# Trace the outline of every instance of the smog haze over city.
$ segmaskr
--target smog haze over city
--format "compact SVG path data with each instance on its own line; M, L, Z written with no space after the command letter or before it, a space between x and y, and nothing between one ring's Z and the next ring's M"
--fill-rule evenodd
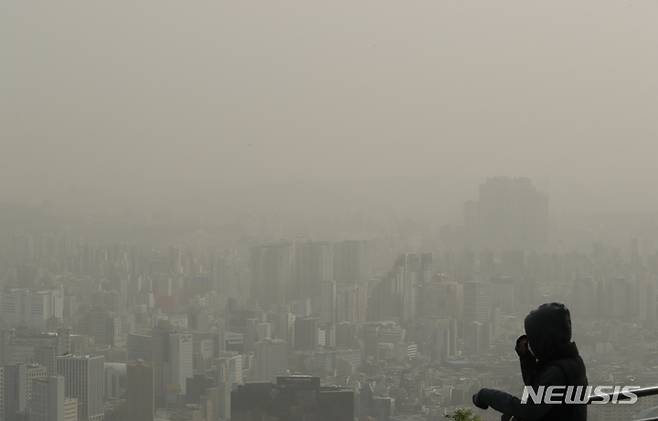
M0 421L308 420L435 421L452 414L456 420L530 419L609 420L658 417L658 398L650 394L632 405L546 405L500 404L521 395L523 386L543 386L552 367L550 384L658 386L658 47L658 2L648 0L462 1L234 1L45 2L5 0L0 9Z

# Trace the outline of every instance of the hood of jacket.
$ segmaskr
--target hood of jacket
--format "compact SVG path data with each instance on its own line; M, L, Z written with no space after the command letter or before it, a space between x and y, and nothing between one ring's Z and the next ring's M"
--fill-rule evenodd
M526 332L531 350L537 359L541 361L548 361L563 357L566 352L572 348L571 337L571 322L569 310L563 304L557 303L548 303L540 306L535 310L529 313L524 322Z

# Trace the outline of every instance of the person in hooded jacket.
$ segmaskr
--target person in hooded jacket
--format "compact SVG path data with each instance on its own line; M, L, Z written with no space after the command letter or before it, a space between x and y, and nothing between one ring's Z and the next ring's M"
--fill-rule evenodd
M515 349L519 357L524 384L531 387L536 391L539 386L583 386L582 390L586 389L587 384L586 369L575 343L571 341L571 322L569 310L561 303L547 303L530 312L524 321L525 335L520 336L517 340ZM473 396L473 404L482 409L492 408L502 413L502 420L537 421L541 420L582 421L587 420L587 405L563 403L556 404L534 403L530 398L525 404L517 397L501 391L484 388Z

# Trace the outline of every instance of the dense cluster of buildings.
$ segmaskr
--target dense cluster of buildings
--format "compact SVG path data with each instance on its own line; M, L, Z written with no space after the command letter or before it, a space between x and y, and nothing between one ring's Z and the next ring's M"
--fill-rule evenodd
M4 240L0 252L0 421L147 421L366 420L371 421L438 420L457 407L470 406L471 392L484 385L519 392L521 384L513 343L522 330L524 314L543 301L563 301L572 308L576 340L588 363L591 381L652 384L658 362L656 289L658 254L642 253L636 241L625 251L597 244L589 251L547 252L540 250L546 235L545 200L526 180L492 179L483 185L477 203L468 205L466 226L476 246L416 252L396 251L383 270L372 262L373 240L248 242L228 251L198 246L158 248L84 242L60 233L18 233ZM513 234L501 219L522 219L526 222ZM483 241L497 237L489 224L506 233L500 244ZM612 414L601 410L592 419L609 420Z

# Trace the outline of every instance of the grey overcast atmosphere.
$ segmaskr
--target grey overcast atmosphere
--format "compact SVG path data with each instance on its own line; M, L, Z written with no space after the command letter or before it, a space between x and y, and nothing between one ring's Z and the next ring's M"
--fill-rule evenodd
M0 180L4 200L100 203L111 207L140 202L186 206L185 201L253 203L241 196L296 185L348 195L353 206L370 197L385 208L389 194L401 194L410 205L442 207L434 212L446 218L485 176L529 176L551 195L551 207L557 212L634 212L658 209L656 160L658 124L658 3L651 1L338 1L197 2L157 1L91 3L84 1L45 2L5 1L0 6L1 95ZM305 197L289 197L302 203Z

